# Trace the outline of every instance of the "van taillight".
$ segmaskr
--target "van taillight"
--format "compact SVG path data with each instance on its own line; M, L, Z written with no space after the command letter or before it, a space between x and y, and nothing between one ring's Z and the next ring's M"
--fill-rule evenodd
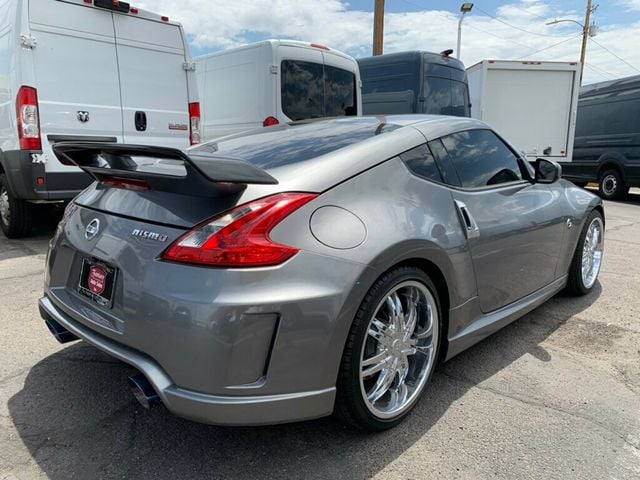
M280 193L241 205L196 227L179 238L163 253L161 258L168 261L217 267L236 268L261 267L279 265L293 256L299 251L297 248L275 242L270 237L271 230L288 216L319 195L312 193Z
M18 135L21 150L42 150L40 131L37 92L34 87L21 86L18 92L16 103Z
M194 102L189 104L190 128L190 144L193 145L201 143L201 119L200 106L199 102Z
M279 124L279 123L278 119L272 116L268 116L270 117L265 118L263 122L263 126L266 127L277 125Z

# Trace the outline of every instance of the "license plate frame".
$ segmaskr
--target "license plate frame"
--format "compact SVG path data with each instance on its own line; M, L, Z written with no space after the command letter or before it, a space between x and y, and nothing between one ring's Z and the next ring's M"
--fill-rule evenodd
M89 298L102 307L110 309L113 307L113 300L118 269L104 262L91 258L84 257L82 261L80 276L78 284L78 292L85 297Z

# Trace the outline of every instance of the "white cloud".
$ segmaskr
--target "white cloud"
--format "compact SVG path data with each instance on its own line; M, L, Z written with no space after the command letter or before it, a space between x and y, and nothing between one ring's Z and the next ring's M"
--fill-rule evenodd
M640 11L640 0L618 0L618 3L630 10Z
M249 34L267 38L292 38L323 43L357 57L370 55L373 13L349 9L346 2L337 0L249 0L240 2L232 0L185 0L178 2L174 0L145 0L139 6L167 15L183 23L196 48L216 50L246 43ZM502 5L497 12L497 20L483 15L479 12L468 15L463 24L462 59L468 66L485 58L575 61L580 57L580 26L569 23L547 26L545 22L557 18L568 18L581 22L581 12L552 10L543 0L521 0ZM385 52L408 50L426 50L439 52L448 48L455 48L458 16L448 11L426 10L421 12L387 13L385 17ZM640 50L636 46L640 41L640 21L623 25L601 25L596 41L608 48L640 70ZM591 42L586 52L588 66L585 70L585 83L631 75L640 73ZM621 0L630 8L640 8L640 0Z

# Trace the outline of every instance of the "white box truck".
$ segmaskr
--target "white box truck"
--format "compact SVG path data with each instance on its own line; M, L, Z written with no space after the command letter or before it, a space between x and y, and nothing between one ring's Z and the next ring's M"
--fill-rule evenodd
M68 201L91 182L90 177L75 167L61 164L52 152L51 144L62 141L94 141L160 145L185 148L199 140L199 110L195 70L181 25L166 17L142 10L125 2L110 0L0 0L0 225L6 236L18 237L29 233L34 203Z
M570 162L572 158L578 97L580 85L579 63L571 62L511 61L505 60L483 60L467 69L471 106L471 116L486 122L525 153L528 160L544 158L560 162Z
M203 139L208 140L254 128L314 118L361 115L361 85L358 64L352 57L323 45L291 40L267 40L195 58L201 104Z

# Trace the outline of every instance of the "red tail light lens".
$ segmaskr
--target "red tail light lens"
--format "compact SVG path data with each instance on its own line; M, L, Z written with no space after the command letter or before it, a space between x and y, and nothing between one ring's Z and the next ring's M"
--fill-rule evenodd
M42 150L38 105L37 92L35 88L23 86L19 89L17 97L16 106L18 133L21 150Z
M277 125L279 124L279 123L278 119L272 116L268 116L270 117L265 118L263 122L263 126L266 127Z
M201 117L200 106L199 102L189 103L190 129L190 144L193 145L201 143Z
M148 183L142 180L135 179L131 179L115 177L104 177L101 181L102 184L111 188L117 188L134 191L147 191L151 189Z
M268 236L274 227L293 212L317 197L317 194L305 193L284 193L271 196L242 205L195 228L176 240L164 253L162 259L171 261L220 267L239 268L271 266L281 264L297 253L299 249L273 242Z

